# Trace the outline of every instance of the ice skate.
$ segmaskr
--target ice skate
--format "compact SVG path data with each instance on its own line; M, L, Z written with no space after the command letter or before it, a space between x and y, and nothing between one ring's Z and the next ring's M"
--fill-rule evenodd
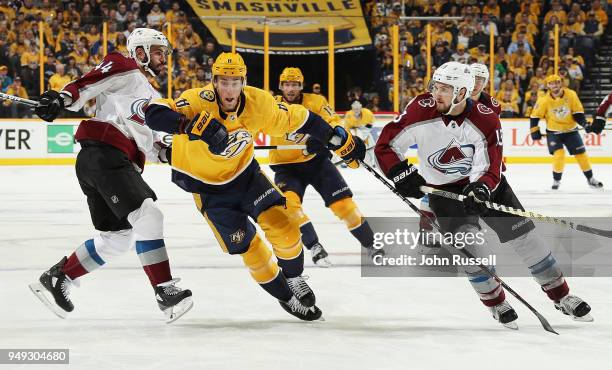
M595 177L592 177L588 179L588 184L591 188L595 189L599 189L603 188L603 183L602 183L594 178Z
M298 276L293 278L287 278L288 285L291 291L294 295L304 306L309 307L313 307L316 302L316 298L314 293L305 281L307 277Z
M74 306L69 297L70 289L73 284L71 279L63 273L62 269L68 258L64 257L59 262L41 275L38 282L28 285L31 290L43 304L59 317L63 319L67 317L68 313L74 311Z
M193 307L192 294L188 289L184 290L176 286L180 279L176 278L164 283L158 284L154 289L159 308L163 311L166 317L166 323L172 323L181 317Z
M509 329L518 330L518 324L515 322L518 318L516 311L512 308L508 302L504 300L505 301L493 307L489 307L494 319L498 321L503 325Z
M300 302L300 301L296 296L292 296L292 298L287 302L279 301L282 308L290 314L302 320L306 321L323 320L321 310L317 306L307 307Z
M313 245L310 249L312 256L313 261L316 266L326 268L332 266L331 262L328 257L328 253L321 244L317 242L317 243Z
M591 307L587 303L580 298L576 296L567 294L569 295L564 296L559 302L555 302L555 308L559 310L564 314L570 316L573 320L577 321L586 322L591 322L595 319L590 315Z
M560 186L560 180L554 180L552 185L551 188L553 190L558 190Z

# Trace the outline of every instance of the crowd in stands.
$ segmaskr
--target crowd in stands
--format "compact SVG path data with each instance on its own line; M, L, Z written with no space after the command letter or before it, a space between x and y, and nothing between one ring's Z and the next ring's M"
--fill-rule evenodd
M391 37L391 25L399 25L400 41L401 108L412 98L426 90L424 82L427 66L426 31L424 22L419 20L400 20L401 16L444 16L461 17L461 19L431 22L432 60L432 70L448 61L457 61L469 64L475 62L489 64L490 33L494 34L494 95L503 107L502 117L517 117L528 116L538 96L544 93L544 78L554 71L554 30L557 23L559 31L559 54L561 58L558 71L566 86L578 91L601 38L608 23L608 16L604 4L599 0L533 0L527 1L505 0L466 0L462 1L444 0L371 0L365 2L364 11L369 18L378 60L374 87L364 94L367 106L373 110L392 110L393 92L393 67Z
M68 82L83 75L100 63L104 54L102 38L102 23L107 22L108 51L126 52L126 39L134 28L141 27L155 28L167 35L171 24L171 41L174 56L173 95L178 96L183 90L208 83L212 79L211 65L220 50L213 39L202 39L188 18L185 10L189 8L185 1L150 0L138 1L64 0L16 1L0 0L0 83L2 92L26 98L36 98L40 94L39 59L39 21L43 22L43 43L44 89L60 89ZM31 115L31 110L8 101L0 102L0 117L22 117ZM151 83L163 93L167 93L168 73L164 71L156 78L150 78ZM93 100L84 109L85 113L91 115L96 106Z
M503 117L527 116L540 95L544 93L544 78L554 71L554 27L559 24L560 54L559 72L566 86L578 91L608 23L607 5L600 0L500 0L361 0L371 32L377 61L373 85L351 88L347 93L348 102L357 100L374 112L392 111L393 93L393 64L391 40L391 25L400 25L400 110L413 97L426 91L427 56L425 22L418 20L400 20L401 16L453 16L462 19L431 22L431 50L432 70L448 61L489 63L490 34L494 34L494 95L503 107ZM188 18L189 5L184 1L158 0L131 1L75 0L28 0L18 1L0 0L0 86L2 92L27 98L35 98L40 94L39 63L39 34L43 34L44 89L59 89L71 80L80 77L98 64L103 57L102 24L107 22L108 50L126 53L126 40L132 30L138 27L153 27L167 35L171 27L170 41L173 47L173 97L178 97L183 90L208 84L212 77L211 66L220 49L213 38L201 38L204 33L194 29L196 23ZM29 116L30 109L5 101L0 103L0 117ZM165 95L168 82L167 71L150 80ZM84 109L86 114L92 115L96 102L90 102ZM43 22L43 29L39 30L39 20Z

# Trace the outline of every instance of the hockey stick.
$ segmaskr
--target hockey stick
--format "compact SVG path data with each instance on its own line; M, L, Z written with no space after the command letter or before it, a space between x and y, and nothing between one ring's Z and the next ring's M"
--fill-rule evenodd
M612 230L605 230L594 228L587 226L573 223L573 222L558 218L543 215L529 211L520 210L500 204L488 201L485 202L487 208L527 218L531 218L553 224L566 226L569 229L597 235L609 238L612 238ZM419 189L425 193L440 196L445 198L459 201L463 201L466 196L458 194L425 186L421 186Z
M14 102L28 106L33 107L34 107L38 106L38 102L33 100L23 98L16 96L3 93L0 92L0 99L13 101Z
M254 149L259 150L291 150L306 149L306 145L265 145L263 146L255 146Z
M497 274L487 267L481 264L477 265L489 275L497 281L513 296L527 307L538 319L545 330L552 333L559 335L552 327L543 315L542 315L500 278ZM419 208L417 207L405 197L398 192L393 185L392 185L375 170L361 160L359 160L360 165L366 169L371 173L382 183L401 199L414 211L422 217L423 217L438 231L443 234L445 233L437 223L429 217L421 212ZM473 254L466 250L454 247L462 254L471 259L476 258Z
M339 160L341 161L334 162L333 165L336 166L340 165L346 162L343 160ZM367 151L371 150L375 148L375 144L374 146L372 146L368 148L366 148L366 152Z

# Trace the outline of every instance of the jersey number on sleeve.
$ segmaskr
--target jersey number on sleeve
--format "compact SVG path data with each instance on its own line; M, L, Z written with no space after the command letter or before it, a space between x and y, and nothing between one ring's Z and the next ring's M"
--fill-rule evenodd
M93 68L96 70L101 70L99 71L103 74L109 72L112 67L113 61L109 61L105 63L104 61Z

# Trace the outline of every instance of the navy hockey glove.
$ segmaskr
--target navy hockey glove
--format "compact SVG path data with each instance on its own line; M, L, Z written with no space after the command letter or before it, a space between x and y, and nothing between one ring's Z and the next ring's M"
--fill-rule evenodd
M535 127L530 130L532 130L531 135L532 140L536 141L542 139L543 136L541 132L539 127Z
M306 149L304 149L304 155L316 154L324 152L329 152L329 151L325 144L323 143L319 140L311 136L309 136L306 142Z
M37 106L34 109L35 113L42 119L48 122L53 122L61 112L64 107L64 101L60 93L56 91L52 90L47 90L42 94Z
M484 202L490 200L490 191L486 185L482 183L478 182L472 182L466 186L463 190L463 194L465 197L463 201L463 205L466 213L469 215L481 215L486 212L487 208Z
M225 126L215 118L213 118L209 112L203 112L197 115L187 124L183 127L180 128L181 133L187 134L190 140L202 140L208 144L210 152L219 156L227 147L229 138L227 130Z
M417 199L421 198L425 195L419 188L427 183L425 180L418 172L416 167L406 161L402 161L391 168L386 176L393 181L396 190L402 195L406 197L417 198Z
M606 124L606 120L598 117L593 120L591 124L585 126L585 130L588 132L592 132L599 135L603 130Z
M365 143L358 137L353 135L341 126L336 126L331 133L328 144L328 148L332 150L347 163L348 166L352 168L359 168L359 162L364 160L366 153Z

